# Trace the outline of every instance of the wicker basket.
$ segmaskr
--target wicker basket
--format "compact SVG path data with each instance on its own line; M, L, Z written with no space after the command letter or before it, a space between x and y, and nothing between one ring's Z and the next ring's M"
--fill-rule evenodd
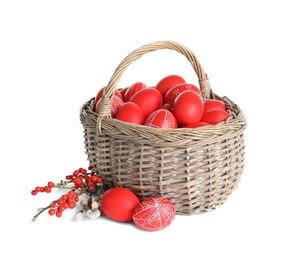
M158 41L140 47L131 53L118 65L109 82L102 97L99 114L94 113L94 97L84 103L80 111L80 119L84 129L84 137L85 149L89 163L107 185L114 187L126 187L135 193L141 201L149 197L162 196L172 201L175 206L177 214L184 215L190 215L212 211L223 204L237 187L244 169L245 157L244 132L247 125L245 118L240 108L228 98L216 95L211 89L207 75L195 55L186 47L176 42L170 41ZM127 123L111 118L111 106L114 92L123 73L130 64L145 54L160 49L167 49L176 51L184 55L189 61L198 77L200 89L204 100L211 98L221 100L225 103L230 116L226 121L215 125L193 128L161 129Z

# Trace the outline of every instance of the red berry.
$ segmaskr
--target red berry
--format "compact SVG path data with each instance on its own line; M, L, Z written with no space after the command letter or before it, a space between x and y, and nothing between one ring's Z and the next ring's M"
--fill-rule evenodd
M35 189L36 192L41 192L41 187L37 186Z
M74 184L78 186L81 185L82 181L79 177L77 177L73 179Z
M58 207L58 211L61 211L62 212L66 209L64 205L62 205Z
M51 209L48 211L49 215L53 216L55 214L55 210L53 209Z
M51 192L51 188L50 187L46 187L45 190L46 193L50 193Z
M98 180L98 177L95 175L91 177L91 179L95 184Z
M72 202L68 204L68 206L71 210L72 209L76 206L76 203L74 202Z
M36 190L32 190L31 193L32 195L36 195L37 193L37 191Z
M56 203L52 203L51 206L53 208L57 208L57 204Z
M76 188L83 188L84 186L85 185L81 182L79 185L75 185Z
M91 191L92 191L96 188L92 185L91 185L87 188Z
M94 182L91 180L89 181L88 182L88 186L94 186Z
M48 182L48 187L52 188L53 186L54 188L54 183L52 182Z
M56 214L57 217L61 217L62 216L62 212L58 210L57 210L55 214Z
M75 196L74 191L70 190L72 191L70 191L67 193L67 197L68 199L74 197Z
M68 195L62 195L61 199L64 201L66 201L68 197L66 196Z
M82 169L81 172L82 174L86 174L87 172L87 170L86 169Z

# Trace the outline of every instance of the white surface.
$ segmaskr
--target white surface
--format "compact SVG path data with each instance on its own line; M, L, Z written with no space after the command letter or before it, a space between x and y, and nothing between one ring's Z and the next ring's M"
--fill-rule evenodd
M1 192L2 196L1 215L1 254L6 253L5 259L15 259L16 252L28 259L102 259L178 259L290 259L290 204L290 136L288 127L290 118L290 102L288 92L290 85L290 27L291 21L288 1L150 1L66 1L0 1L0 17L1 155ZM190 48L198 57L209 76L211 85L215 93L227 96L240 105L248 120L248 128L245 134L246 146L246 167L238 188L222 207L210 213L192 216L177 216L174 222L165 230L151 233L142 231L130 224L115 223L104 218L93 221L71 222L73 211L69 211L60 219L50 217L43 213L34 225L29 222L37 207L46 206L56 196L42 194L36 197L30 196L30 192L36 185L45 185L49 180L58 181L77 168L87 166L83 145L82 127L79 121L79 110L82 104L96 94L99 89L107 84L117 65L125 56L138 47L157 40L175 40ZM121 79L120 86L125 86L136 81L143 81L153 86L164 75L174 73L181 74L190 82L196 82L196 77L186 59L175 53L156 52L143 57L130 66Z

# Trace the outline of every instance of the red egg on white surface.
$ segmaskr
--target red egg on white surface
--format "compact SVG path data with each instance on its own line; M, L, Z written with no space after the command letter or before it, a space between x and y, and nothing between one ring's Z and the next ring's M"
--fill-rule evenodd
M120 187L113 187L115 188L111 188L104 193L101 198L101 208L105 215L112 219L116 221L123 222L128 222L133 220L132 218L134 210L138 206L140 202L138 198L133 192L128 189Z
M140 203L135 209L132 217L135 224L140 228L144 230L151 231L156 231L164 229L170 225L173 221L176 215L176 211L175 207L170 200L162 197L153 197L145 200Z
M115 117L116 113L120 107L124 104L124 102L119 96L115 95L113 97L111 109L111 116L114 117ZM95 106L95 111L98 115L100 109L100 105L101 99L99 99Z
M166 109L158 109L149 115L147 119L145 120L144 125L149 126L155 128L177 128L177 121L173 114L168 110Z
M190 90L191 90L201 95L201 93L200 89L196 86L192 84L186 83L183 83L176 85L169 90L168 91L165 95L164 98L164 103L168 103L173 104L174 101L178 95L185 91Z

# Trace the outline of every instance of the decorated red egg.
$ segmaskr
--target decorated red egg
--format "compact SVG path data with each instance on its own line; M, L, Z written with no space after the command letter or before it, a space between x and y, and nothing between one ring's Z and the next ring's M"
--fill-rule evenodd
M178 95L187 90L191 90L201 95L201 93L200 89L196 86L192 84L185 83L181 83L181 84L176 85L169 90L167 92L164 97L164 103L169 103L173 104L174 101Z
M176 215L176 210L174 206L171 201L163 197L153 197L145 200L140 203L135 209L133 215L133 220L135 224L139 227L144 230L151 231L156 231L161 230L169 226L173 221Z
M178 75L169 75L163 78L156 84L155 88L158 90L159 90L163 97L167 92L167 91L173 87L178 84L185 83L185 79Z
M115 117L117 111L124 103L123 101L119 96L115 95L113 97L111 109L111 116L114 117ZM99 99L95 106L95 111L98 115L100 109L100 105L101 99Z
M101 208L105 215L112 219L116 221L123 222L128 222L133 220L132 217L135 209L139 204L140 202L138 198L133 192L128 189L120 187L115 187L108 190L102 195L101 200Z
M123 98L125 102L128 102L135 93L139 92L139 91L147 88L147 85L142 82L137 82L131 85L131 86L127 88L126 92L124 94Z
M147 119L145 120L144 125L145 125L156 128L177 128L177 121L173 114L168 110L166 109L158 109L149 115Z
M146 117L147 117L153 112L158 109L162 106L162 96L160 92L154 88L146 88L144 89L139 91L131 97L130 102L133 102L137 104L143 111Z

